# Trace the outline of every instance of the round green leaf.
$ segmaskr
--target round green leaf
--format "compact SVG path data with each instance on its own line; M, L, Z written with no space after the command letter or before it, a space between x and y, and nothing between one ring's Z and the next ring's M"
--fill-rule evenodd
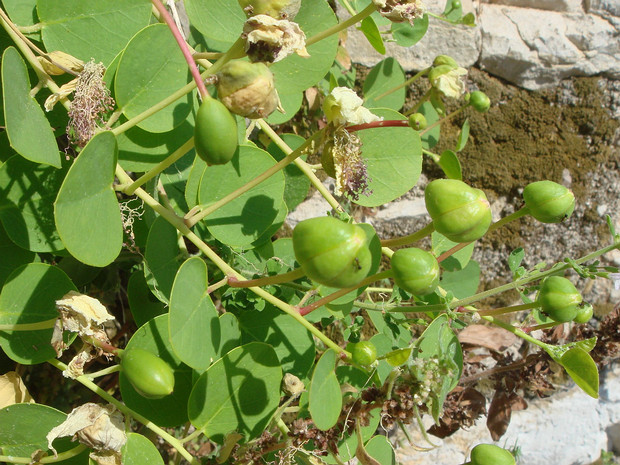
M284 372L292 374L300 378L304 378L313 364L315 356L315 345L311 334L294 319L273 306L269 306L261 311L253 310L240 313L239 322L243 333L243 343L256 341L268 343L274 348Z
M61 299L69 290L77 290L65 273L56 267L41 263L31 263L18 268L8 277L0 295L0 324L14 324L35 323L55 319L58 315L54 301ZM37 364L57 356L50 342L52 337L53 328L40 330L28 331L0 331L0 345L6 354L15 361L22 364Z
M364 105L367 107L383 107L398 110L404 105L405 99L406 88L403 87L384 96L385 93L395 87L403 84L405 80L405 75L403 70L399 63L393 57L388 57L375 65L368 75L363 86L364 99L365 99Z
M250 190L220 208L207 217L203 222L215 238L228 245L237 246L248 246L258 239L272 224L283 205L283 197L285 184L283 171L279 171ZM268 153L255 147L246 145L240 147L231 162L224 165L214 165L207 168L202 177L199 192L200 203L206 206L219 200L251 180L274 165L275 161Z
M9 47L3 52L1 68L3 103L6 130L11 146L15 151L28 160L61 168L61 158L52 129L43 111L34 98L30 96L31 87L27 68L19 52L13 47Z
M410 47L414 45L423 38L427 31L429 23L428 15L424 14L421 18L417 18L414 22L413 26L406 22L396 23L392 23L391 30L393 37L397 44L403 47Z
M92 59L107 66L124 47L133 35L148 24L151 17L152 6L149 0L107 0L103 2L99 0L64 0L60 2L53 0L38 0L37 9L42 25L42 37L47 51L61 50L85 61Z
M454 271L443 271L440 282L440 286L447 291L451 291L457 299L462 299L474 295L478 288L480 280L480 265L474 260L470 260L465 267L465 268Z
M113 186L117 155L116 137L110 132L101 132L91 139L70 168L60 189L54 207L57 230L66 248L75 258L89 265L102 267L111 263L119 255L123 242L123 233L121 216L117 198Z
M441 125L438 125L425 132L422 138L422 144L425 149L431 149L438 143L440 136ZM418 111L425 116L426 119L429 126L438 121L440 117L439 116L436 110L430 101L428 101L423 103L420 107Z
M168 27L164 24L155 24L144 28L133 37L125 49L121 57L115 79L115 97L117 103L127 118L135 117L170 95L175 90L188 83L188 71L185 59ZM144 130L157 133L171 131L185 121L192 108L192 92L137 124Z
M0 410L0 449L4 455L19 457L29 457L38 450L48 451L48 442L46 436L49 431L66 420L67 414L45 405L33 403L21 403L8 406ZM55 449L60 453L74 448L76 444L70 440L73 438L66 437L55 440L53 444ZM91 450L87 450L73 459L71 463L79 463L84 464L88 463L88 454ZM67 460L58 463L69 463Z
M240 37L246 17L238 2L229 0L185 0L184 5L191 24L201 33L202 33L208 45L212 39L219 43L230 45Z
M188 405L189 418L194 426L204 431L205 435L216 442L222 443L224 435L235 430L244 435L246 441L260 436L278 405L280 398L280 387L282 372L276 353L270 345L259 342L253 342L234 349L212 365L196 382L189 398Z
M156 316L166 313L166 309L163 302L157 299L150 289L146 282L143 271L138 270L131 275L127 285L127 293L130 309L136 324L139 327Z
M174 280L177 272L184 258L179 247L179 234L176 228L162 217L157 217L149 230L144 257L145 257L145 264L144 271L147 284L153 293L158 299L167 304L169 300Z
M141 434L133 433L127 433L127 441L122 449L122 461L123 465L142 465L146 464L153 465L164 465L164 462L157 448L152 442Z
M68 166L61 170L48 166L35 164L19 156L13 156L0 167L0 190L4 195L0 197L0 219L8 235L14 243L25 249L37 252L57 252L65 248L56 229L52 204L67 172Z
M313 421L316 427L321 430L326 430L335 425L339 417L342 406L342 396L339 383L335 373L335 366L337 354L332 349L328 349L320 358L315 367L311 380L309 391L309 410Z
M369 440L365 446L366 452L379 463L382 465L395 465L396 463L395 452L389 440L384 436L378 435Z
M590 355L584 350L579 347L574 347L565 353L559 361L576 384L588 395L596 399L598 398L599 382L599 374L596 364Z
M227 312L219 316L219 334L214 334L211 342L216 350L216 358L220 358L235 348L241 345L242 336L240 326L237 318L234 314Z
M127 345L126 349L139 348L149 351L168 363L174 371L175 383L173 393L160 399L145 398L136 392L127 378L121 371L119 381L122 398L126 405L160 426L169 427L177 426L186 422L187 418L186 403L192 387L192 369L182 363L174 353L170 344L169 335L168 315L161 315L151 320L137 330Z
M35 253L24 249L18 246L10 240L0 222L0 257L3 257L0 261L0 289L2 288L7 278L14 270L20 266L31 262L35 260ZM0 206L0 213L2 210Z
M367 166L368 177L370 178L369 187L373 192L368 196L362 195L355 203L364 206L373 207L388 203L406 193L416 184L421 172L422 160L422 148L419 135L408 127L384 127L359 131L358 135L362 142L362 156ZM388 109L374 109L373 113L387 120L402 120L407 119L402 114Z
M218 313L207 291L208 285L207 265L201 257L192 257L184 262L177 272L171 292L169 316L170 332L170 342L175 353L184 363L201 372L207 369L215 355L215 349L211 341L220 333Z
M274 125L285 123L295 116L301 107L303 100L303 92L301 91L290 93L279 93L278 95L280 99L280 104L284 111L284 114L277 110L272 113L266 120L269 124Z
M284 196L284 200L289 211L293 211L295 207L306 199L310 185L310 179L294 164L292 163L284 168L285 185ZM280 136L293 150L302 145L304 141L303 137L293 134L284 134ZM278 161L282 160L285 156L284 152L273 142L266 148L270 154ZM307 158L302 155L301 159Z
M440 264L442 268L448 271L455 271L464 269L467 265L473 253L475 243L471 243L444 260ZM450 240L438 232L434 231L431 236L432 244L432 252L436 257L458 245L459 244Z

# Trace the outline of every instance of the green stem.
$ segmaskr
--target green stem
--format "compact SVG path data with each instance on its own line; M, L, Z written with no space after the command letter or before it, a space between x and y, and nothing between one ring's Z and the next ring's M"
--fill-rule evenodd
M213 251L203 240L190 230L183 220L174 213L164 207L145 191L141 187L135 191L135 195L142 199L145 204L152 208L155 212L159 214L177 229L226 275L236 277L240 280L245 279L242 275L238 273ZM347 352L335 343L301 315L299 313L296 308L286 303L258 287L251 287L250 290L268 302L285 312L307 329L313 335L320 340L328 347L333 349L338 353L345 353ZM131 180L130 176L117 164L116 175L121 183L125 183Z
M349 126L344 128L349 132L353 132L367 129L371 129L385 127L410 127L408 120L379 120L381 121L376 121Z
M278 284L296 280L306 275L305 274L302 268L298 268L286 273L254 279L246 280L239 280L233 276L228 278L228 285L235 288L261 287Z
M348 0L340 0L340 2L347 10L351 16L355 16L353 15L357 14L356 10L352 7Z
M412 234L405 236L391 239L381 240L381 245L384 247L390 247L401 246L415 243L424 238L430 235L435 229L433 223L431 222L424 227L418 231Z
M86 373L85 375L88 379L92 380L96 378L117 372L119 372L121 369L120 365L117 364L98 371L96 372L90 373Z
M453 21L448 19L443 16L432 13L428 11L425 13L434 18L450 24L454 24L454 22Z
M504 329L505 329L519 337L546 350L549 345L531 336L520 329L515 327L510 324L497 319L492 316L482 316L482 318L491 323Z
M393 270L386 270L367 277L354 286L346 288L344 288L318 300L309 305L299 308L299 313L302 315L306 315L316 309L333 301L338 298L364 286L383 279L388 278L393 276Z
M459 114L466 108L471 104L467 103L458 109L440 119L432 124L428 126L423 130L418 133L421 135L423 135L434 128L435 127L449 120Z
M94 383L84 375L75 378L75 380L94 392L102 398L115 406L118 410L143 424L149 429L158 435L176 449L187 460L193 465L198 465L201 463L187 451L179 440L143 416L131 409ZM47 362L62 371L67 370L67 365L55 359L51 359Z
M56 457L52 456L43 457L35 462L38 464L54 463L70 459L82 453L83 451L89 448L83 444L79 444L79 445L70 450L58 453ZM20 457L0 455L0 462L12 463L21 464L29 464L33 463L33 459L30 457Z
M27 323L5 324L0 324L0 331L30 331L50 329L54 327L58 318L52 319L34 323Z
M529 309L535 308L540 306L537 301L532 302L523 304L497 308L486 310L479 310L478 313L481 316L497 316L501 315Z
M239 197L251 189L272 176L294 161L301 156L314 140L322 135L323 129L314 134L303 143L300 147L293 151L289 147L289 151L286 157L261 174L254 178L249 182L207 207L190 217L185 219L186 224L191 227L226 204Z
M41 23L37 23L29 26L17 26L18 30L23 33L26 34L37 32L41 30L42 29L42 25Z
M337 33L361 21L368 16L373 13L376 9L375 5L371 2L366 8L357 14L344 21L333 26L313 36L306 41L306 45L307 47L315 43L320 41L329 36Z
M429 67L422 70L417 73L412 77L400 84L396 86L374 98L374 101L377 101L385 97L402 88L410 85L416 81L421 77L429 72L433 67Z
M424 154L428 156L437 164L439 164L440 159L440 155L434 153L430 151L423 148L422 149L423 154Z
M202 429L196 429L195 431L185 437L181 439L181 442L184 443L191 441L199 437L204 433Z
M121 190L128 195L133 195L136 189L155 177L173 164L191 150L194 145L194 138L192 137L169 156L128 186Z

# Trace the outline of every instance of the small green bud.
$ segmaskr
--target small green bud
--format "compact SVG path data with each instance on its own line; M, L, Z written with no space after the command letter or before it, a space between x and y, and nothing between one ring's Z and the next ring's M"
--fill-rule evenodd
M586 303L581 306L578 309L577 315L575 316L573 320L575 323L582 324L589 322L593 315L593 305Z
M144 397L154 399L165 397L173 392L175 382L173 370L167 363L156 355L146 350L138 348L124 350L120 355L121 360L120 364L122 372L127 378L135 390Z
M433 64L434 67L444 66L448 66L452 68L456 68L458 67L458 63L451 57L447 55L439 55L434 59Z
M553 320L561 323L571 321L578 315L582 301L582 296L572 283L568 279L557 276L550 276L544 280L539 290L537 298L537 302L540 306L542 311L546 314Z
M485 194L482 190L473 188L461 181L452 179L437 179L428 184L425 190L425 201L427 210L432 219L435 230L455 242L468 242L476 240L483 236L491 225L492 219L490 205Z
M311 279L321 284L332 287L343 288L353 286L367 276L372 262L371 254L366 242L366 234L360 226L343 222L335 218L326 216L309 219L298 223L293 231L293 247L296 259L307 276Z
M377 355L377 351L376 347L372 342L368 341L359 341L359 342L347 344L346 350L350 352L352 356L352 360L354 364L365 366L368 366L375 362Z
M490 107L491 103L489 97L484 93L480 91L475 91L469 94L468 102L477 112L484 113L488 111Z
M479 444L472 449L471 454L471 465L515 465L515 458L509 451L493 444Z
M238 0L240 5L248 17L264 14L277 19L286 19L291 20L295 17L299 10L301 5L301 0Z
M570 217L575 207L575 199L573 193L565 187L557 183L546 180L531 183L524 188L523 198L531 216L543 223L558 223Z
M219 100L232 112L241 116L253 119L267 117L278 107L279 100L274 81L273 74L265 64L260 62L255 63L239 60L234 60L225 64L217 75L218 79L217 87Z
M451 7L454 11L454 9L462 8L462 4L460 0L453 0L451 3Z
M408 119L409 126L416 131L425 129L427 126L427 121L424 115L420 113L415 113L411 115L410 115Z
M394 279L397 285L408 292L412 294L420 296L432 293L437 287L439 283L440 273L440 267L435 257L429 252L416 248L398 249L391 257L391 266L394 273Z

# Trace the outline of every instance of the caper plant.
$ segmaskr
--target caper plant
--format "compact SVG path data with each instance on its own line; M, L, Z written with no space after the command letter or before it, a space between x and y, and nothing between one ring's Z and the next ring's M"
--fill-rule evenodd
M409 79L393 57L379 62L357 92L352 74L339 62L339 35L350 26L358 26L376 50L385 54L385 39L409 48L422 38L430 21L445 21L457 27L475 27L472 13L464 14L459 0L449 0L442 15L430 13L420 0L341 1L340 20L326 0L184 0L190 28L182 27L173 1L168 9L158 0L3 0L0 15L2 102L0 142L0 246L0 347L17 371L2 376L15 386L16 399L0 410L0 463L164 463L161 452L146 436L158 435L177 463L344 463L355 457L363 464L394 463L394 450L378 427L420 422L424 414L439 420L447 395L458 385L464 366L457 331L480 320L506 329L550 354L590 396L598 396L598 370L590 355L595 339L555 346L531 336L531 329L587 322L593 313L569 278L571 273L602 279L619 270L599 267L595 260L620 244L612 229L613 243L588 255L525 271L516 255L509 257L514 280L477 294L478 276L471 255L477 239L526 214L562 229L576 202L571 191L547 179L524 186L522 209L494 223L486 193L464 182L457 153L465 147L470 126L463 124L457 148L434 154L443 123L463 112L487 112L492 102L480 91L465 93L464 70L452 56L441 55ZM446 175L429 183L424 192L430 223L402 237L379 237L371 224L357 223L352 206L376 207L396 200L417 185L425 155ZM24 364L62 371L64 390L80 385L92 391L95 401L76 406L69 414L18 395ZM330 205L325 215L299 222L289 236L278 231L312 188ZM502 308L483 308L481 299L514 289L522 291L524 303ZM512 456L491 444L473 450L470 464L487 464L492 456L513 464ZM428 91L405 107L406 91L413 82L426 80ZM499 317L516 311L530 311L524 320ZM319 95L318 106L303 103L305 95ZM334 178L333 194L318 176ZM454 282L467 282L468 293L454 288ZM393 297L378 303L379 293ZM524 290L538 290L533 300Z

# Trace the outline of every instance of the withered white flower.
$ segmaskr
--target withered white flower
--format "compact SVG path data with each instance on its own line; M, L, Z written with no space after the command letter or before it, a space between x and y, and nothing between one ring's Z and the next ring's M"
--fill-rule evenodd
M44 104L44 107L47 112L52 111L53 107L61 100L69 96L76 88L78 83L78 79L76 78L66 83L59 88L59 91L52 94L47 98Z
M39 62L48 75L62 75L68 70L78 73L82 72L84 66L84 62L62 51L57 50L49 53L45 56L38 57Z
M267 15L257 15L248 19L244 24L242 37L246 40L245 50L250 60L254 62L258 61L271 63L279 61L285 58L292 53L296 53L300 56L305 57L309 57L305 47L306 36L297 23L283 19L279 20Z
M462 77L467 74L467 70L461 67L452 67L450 70L444 73L440 73L435 77L428 76L430 77L432 86L445 96L451 98L458 98L464 93L465 87Z
M101 325L108 321L114 320L114 316L110 315L105 306L100 303L99 300L75 291L70 291L61 299L56 301L56 307L60 314L62 319L64 329L73 332L77 332L81 335L94 336L101 333Z
M49 448L57 457L57 453L52 444L55 439L61 437L72 436L80 442L93 449L89 457L103 465L121 465L121 449L127 440L125 432L124 416L111 405L104 406L93 403L88 403L74 409L67 417L65 421L51 430L46 436Z
M21 378L15 371L10 371L0 376L0 408L1 408L18 403L33 403L34 401Z
M414 20L423 17L425 10L425 6L421 0L373 0L373 2L382 16L386 17L393 22L402 22L407 21L413 25Z
M335 87L323 102L323 110L328 122L336 126L340 126L346 124L354 125L368 123L381 120L381 118L370 112L367 108L363 107L363 100L352 90L347 87Z

